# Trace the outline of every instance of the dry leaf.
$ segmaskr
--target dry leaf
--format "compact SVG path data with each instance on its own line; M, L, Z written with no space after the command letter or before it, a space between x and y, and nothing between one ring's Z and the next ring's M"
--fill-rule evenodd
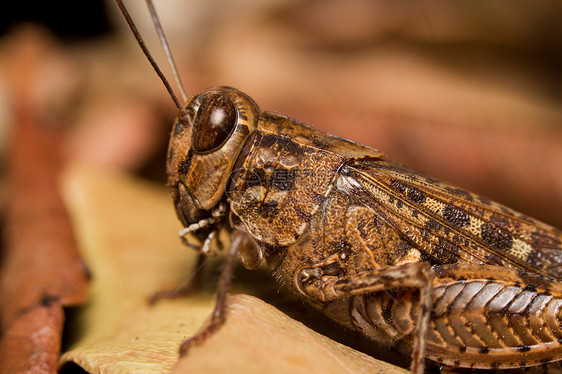
M406 369L401 369L375 359L325 337L319 334L290 318L278 310L258 299L247 295L235 295L230 298L228 304L228 322L201 347L195 347L190 350L189 355L181 359L174 368L173 373L272 373L300 373L307 374L312 372L329 373L407 373Z
M7 202L4 232L5 247L2 252L0 275L0 371L4 373L51 373L56 371L64 319L62 306L76 305L86 299L87 275L76 246L70 221L59 192L58 179L61 166L59 150L60 137L45 113L41 111L34 93L40 77L39 64L47 42L35 32L29 31L15 38L11 56L13 65L10 88L15 109L14 127L9 157L7 178L10 197Z
M185 300L171 301L159 308L148 306L147 299L152 292L181 283L184 277L189 274L190 266L195 254L182 245L177 238L178 223L173 215L169 199L164 189L146 185L138 181L100 172L96 173L73 167L67 174L65 195L73 217L80 245L92 272L89 306L81 311L73 327L79 339L74 349L63 357L63 362L73 360L89 371L128 372L142 369L158 372L170 369L177 359L178 345L204 321L210 310L212 301L210 297L201 297L189 304Z
M178 223L165 190L125 177L74 167L67 172L65 194L74 218L80 243L92 271L91 301L81 312L72 327L78 338L71 350L63 355L62 364L76 363L91 373L154 372L174 371L179 373L296 372L308 372L322 369L324 373L358 372L389 372L392 367L318 334L269 305L253 297L240 295L230 298L226 324L202 346L196 347L176 365L179 345L198 330L209 316L214 304L213 290L204 290L187 298L172 300L153 306L148 305L147 298L153 292L179 284L188 277L195 258L195 252L182 245L177 237ZM214 286L214 279L206 280Z

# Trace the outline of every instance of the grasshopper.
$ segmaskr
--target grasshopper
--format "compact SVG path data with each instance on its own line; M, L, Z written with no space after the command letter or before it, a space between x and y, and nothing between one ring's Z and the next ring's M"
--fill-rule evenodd
M562 231L455 186L429 177L387 160L381 151L319 131L286 116L261 110L249 96L231 87L211 88L180 102L149 53L121 1L116 0L138 41L178 107L179 113L172 128L167 159L168 186L178 218L185 228L179 232L183 242L208 256L221 247L218 233L225 231L231 239L211 321L205 329L182 345L180 353L185 354L191 345L201 343L224 322L226 296L237 257L249 269L254 269L264 260L283 285L331 318L382 345L404 347L411 352L413 373L423 373L426 358L448 368L497 369L523 368L554 363L562 359ZM155 21L166 51L168 47L161 28ZM153 18L157 20L152 3L148 0ZM195 237L200 244L188 242Z

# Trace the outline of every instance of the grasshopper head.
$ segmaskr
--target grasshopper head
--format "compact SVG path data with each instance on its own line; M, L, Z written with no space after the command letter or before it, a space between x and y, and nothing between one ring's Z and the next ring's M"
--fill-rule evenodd
M179 234L194 233L199 239L206 237L202 250L205 254L208 243L224 224L228 211L225 194L227 184L238 155L242 150L249 135L255 131L260 111L254 101L248 96L233 88L223 87L208 89L189 99L183 87L174 61L169 51L169 46L152 2L146 0L155 26L167 56L183 100L188 102L184 108L167 79L147 48L132 18L121 0L115 0L135 38L179 110L179 114L172 129L167 158L168 187L179 219L185 227Z
M227 87L219 87L206 90L193 97L175 121L171 134L168 151L167 162L168 187L175 206L177 215L183 225L187 228L217 215L220 201L225 201L225 191L236 160L248 137L255 131L260 109L249 96L237 90ZM188 230L201 238L215 229L210 227L199 234L198 229ZM224 210L225 204L219 207Z

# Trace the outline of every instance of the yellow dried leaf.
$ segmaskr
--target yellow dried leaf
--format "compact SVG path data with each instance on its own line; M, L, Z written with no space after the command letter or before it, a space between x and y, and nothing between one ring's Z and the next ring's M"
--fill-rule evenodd
M81 310L72 327L76 340L71 349L62 356L61 364L75 363L91 373L155 372L196 373L267 373L296 372L351 373L404 372L319 334L255 297L240 295L229 297L227 320L224 326L201 346L193 347L187 356L178 361L178 349L182 341L193 335L203 324L210 314L214 305L213 288L205 286L201 292L185 298L165 301L153 306L147 304L147 298L154 292L179 285L188 278L197 254L181 244L177 236L179 225L165 189L120 175L91 170L86 167L74 166L67 171L64 183L64 195L73 219L79 243L93 274L88 305ZM207 279L211 287L214 279Z
M201 346L192 348L189 355L181 359L174 368L173 373L257 373L279 374L288 372L308 374L312 372L325 373L403 373L407 371L379 361L321 335L289 317L265 302L248 295L236 295L229 298L227 323Z

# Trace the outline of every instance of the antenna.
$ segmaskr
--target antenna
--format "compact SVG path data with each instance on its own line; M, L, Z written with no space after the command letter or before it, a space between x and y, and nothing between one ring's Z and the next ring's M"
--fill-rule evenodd
M169 43L168 42L156 11L152 0L146 0L147 5L150 13L156 30L159 36L161 43L163 49L167 57L170 66L172 70L175 82L180 91L183 100L186 103L189 97L186 92L181 82L177 68L169 47Z
M130 29L134 35L139 45L155 71L163 83L174 102L181 114L185 112L182 105L175 94L171 86L158 65L148 50L138 30L124 5L122 0L115 0Z

